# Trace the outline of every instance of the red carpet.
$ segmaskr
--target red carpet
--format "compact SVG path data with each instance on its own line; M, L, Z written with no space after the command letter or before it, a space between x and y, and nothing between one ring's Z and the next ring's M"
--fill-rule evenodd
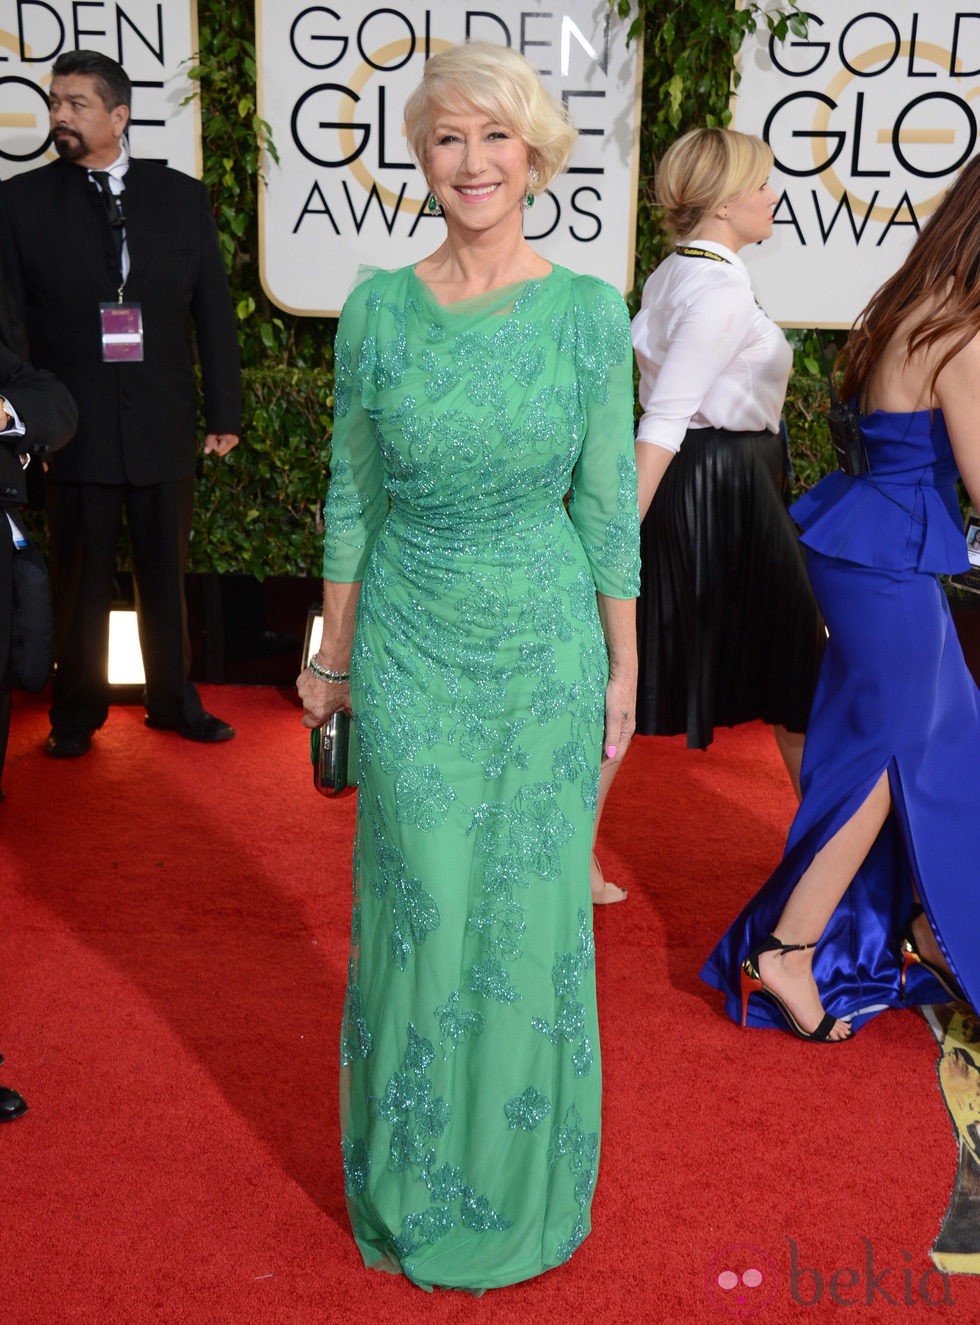
M980 1280L960 1274L944 1282L928 1260L956 1178L957 1148L936 1077L937 1048L926 1022L912 1013L885 1013L842 1048L807 1046L777 1033L739 1031L720 1016L720 999L696 978L714 938L778 858L793 802L767 731L755 726L721 734L708 754L685 751L682 740L637 740L610 802L601 854L607 876L629 887L629 901L596 914L605 1086L603 1154L591 1236L568 1265L535 1281L474 1299L452 1293L423 1294L402 1280L362 1270L345 1222L336 1113L337 1040L346 955L353 797L330 803L312 791L305 736L291 694L271 688L208 690L205 703L239 729L234 743L208 749L144 729L140 707L115 708L88 757L58 765L39 752L48 724L41 700L17 702L0 811L0 1048L6 1056L0 1079L28 1097L30 1113L0 1130L0 1254L3 1325L190 1323L194 1325L306 1325L315 1322L710 1322L750 1314L762 1321L980 1319ZM726 1290L723 1272L761 1271Z

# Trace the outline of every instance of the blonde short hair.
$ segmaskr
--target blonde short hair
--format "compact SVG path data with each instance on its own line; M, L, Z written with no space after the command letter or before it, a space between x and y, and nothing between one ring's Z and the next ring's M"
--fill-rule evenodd
M405 108L405 128L409 145L424 173L427 169L427 140L436 111L462 112L476 110L487 115L519 137L528 146L530 163L538 170L538 178L528 185L531 192L541 192L568 164L577 135L561 104L547 91L535 69L525 57L510 48L482 41L472 41L454 45L430 57L425 64L422 81L409 98Z
M673 143L663 156L656 172L655 192L658 205L663 209L665 226L673 236L682 237L694 234L704 218L748 189L761 187L772 169L773 153L760 138L733 130L718 128L699 128L689 132Z

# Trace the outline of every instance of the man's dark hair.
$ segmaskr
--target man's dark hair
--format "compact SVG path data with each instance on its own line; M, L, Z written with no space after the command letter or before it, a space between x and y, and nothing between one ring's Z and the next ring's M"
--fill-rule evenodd
M53 76L81 75L90 76L95 80L94 89L102 100L107 110L111 110L121 105L131 109L132 87L130 79L121 65L102 53L90 50L64 51L56 60L52 70Z

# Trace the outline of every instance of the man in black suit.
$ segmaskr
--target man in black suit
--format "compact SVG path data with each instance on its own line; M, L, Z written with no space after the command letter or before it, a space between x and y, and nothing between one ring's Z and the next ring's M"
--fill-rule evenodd
M54 617L55 671L48 752L57 758L84 754L109 711L106 666L109 610L117 544L124 510L133 564L146 683L146 723L204 743L232 738L234 729L205 711L189 678L190 655L184 595L196 464L195 387L188 329L192 320L203 381L206 454L225 455L237 444L241 421L240 361L236 324L207 190L201 182L156 163L130 159L125 136L131 105L131 84L120 64L95 51L71 51L56 59L50 93L50 123L58 161L12 178L0 189L0 258L34 363L53 372L67 385L79 405L79 428L73 445L50 464L47 487Z

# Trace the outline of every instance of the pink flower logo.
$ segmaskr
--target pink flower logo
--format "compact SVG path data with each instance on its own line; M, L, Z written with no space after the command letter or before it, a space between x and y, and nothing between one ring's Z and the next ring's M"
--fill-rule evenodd
M713 1304L733 1315L749 1316L759 1311L771 1301L778 1285L778 1278L775 1268L766 1253L759 1248L744 1244L735 1244L726 1248L716 1256L706 1269L704 1279L706 1295Z

